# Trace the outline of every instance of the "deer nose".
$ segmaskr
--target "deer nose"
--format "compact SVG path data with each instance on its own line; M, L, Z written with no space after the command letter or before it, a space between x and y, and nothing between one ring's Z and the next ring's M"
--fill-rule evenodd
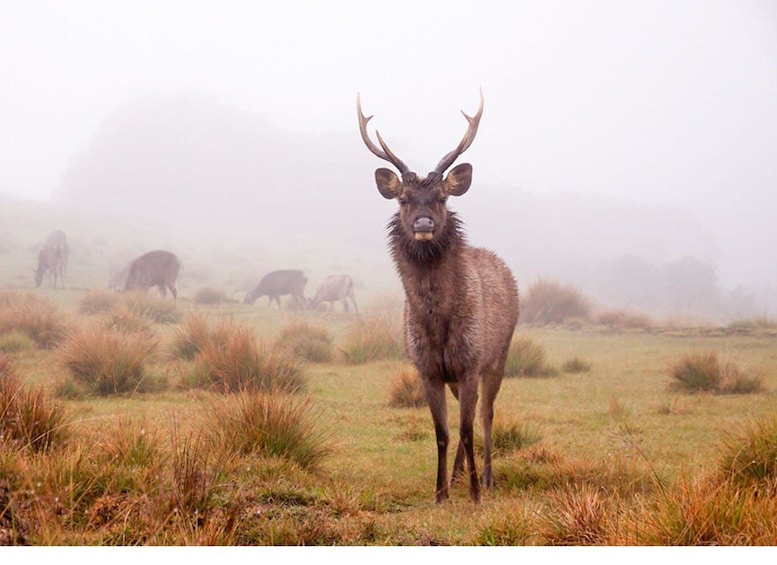
M430 232L434 231L435 227L435 223L431 218L427 217L420 217L414 221L413 226L413 230L417 232Z

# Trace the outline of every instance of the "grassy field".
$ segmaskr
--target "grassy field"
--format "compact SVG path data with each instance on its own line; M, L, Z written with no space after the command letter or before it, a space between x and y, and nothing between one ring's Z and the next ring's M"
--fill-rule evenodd
M617 312L539 327L519 323L510 364L515 373L504 380L496 405L495 488L473 506L464 484L455 484L448 504L434 504L436 446L429 409L417 402L418 383L401 350L401 295L384 249L348 250L346 264L324 240L283 253L231 232L231 243L222 237L82 217L32 203L4 202L0 212L0 481L0 544L5 545L631 545L775 545L777 530L777 328L768 320L743 321L725 327L655 322ZM253 306L241 304L243 293L268 269L302 266L309 274L312 288L327 273L345 271L354 276L360 313L278 309L262 298ZM107 281L113 261L159 247L175 250L184 261L177 300L108 292ZM72 244L67 289L31 285L38 244L55 228L65 229ZM699 358L720 367L720 382L702 392L678 389L678 370ZM452 438L457 436L458 406L448 395Z
M495 487L477 507L470 502L464 484L454 485L450 503L434 505L435 443L427 407L391 407L391 387L408 364L393 354L362 361L345 354L357 337L379 332L364 321L379 319L385 330L397 333L400 297L386 296L362 304L362 314L282 310L231 302L207 306L184 299L160 307L161 299L148 298L144 316L153 308L172 309L175 321L160 324L147 316L141 326L120 335L146 334L157 345L145 368L157 386L113 394L65 393L72 374L61 360L68 338L46 347L25 343L5 355L25 390L39 390L65 414L68 439L43 451L5 440L0 457L0 530L4 543L96 545L100 544L425 545L564 545L774 544L777 540L774 501L772 468L758 485L733 485L721 469L760 424L763 441L777 449L770 421L777 410L777 336L773 330L733 330L729 328L655 328L628 330L595 325L519 328L517 336L540 347L551 370L546 376L506 378L496 404L498 429L521 437L504 443L495 456ZM272 349L283 329L304 323L324 331L333 349L330 361L295 361L305 387L286 398L306 399L307 435L320 442L314 465L301 465L287 452L230 449L212 438L213 411L235 393L226 394L190 383L196 362L170 356L173 341L191 316L249 329L256 342ZM684 354L712 351L762 380L762 390L749 394L672 392L670 369ZM82 306L92 291L41 289L34 294L6 290L6 296L32 296L31 301L50 304L71 335L81 329L92 336L106 331L106 320L122 311L124 297L114 294L102 314L84 314ZM565 372L562 368L571 358L583 362L580 372ZM450 417L454 438L459 410L450 396ZM214 426L226 428L227 416L220 415Z

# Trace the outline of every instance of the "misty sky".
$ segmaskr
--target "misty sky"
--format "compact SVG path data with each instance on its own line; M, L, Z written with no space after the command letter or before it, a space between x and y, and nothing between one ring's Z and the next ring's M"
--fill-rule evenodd
M458 111L475 112L479 87L485 95L485 112L478 137L466 156L475 167L475 182L539 192L605 194L635 202L674 203L691 208L708 229L719 234L723 257L755 256L751 275L777 281L777 225L777 1L626 1L365 1L29 0L0 0L0 194L46 200L56 188L71 158L87 148L101 120L125 104L148 94L190 91L211 94L226 104L261 115L279 128L318 133L338 131L356 134L355 95L360 90L365 113L376 115L371 123L412 168L425 173L460 140L466 124ZM381 164L364 150L366 189L371 189L372 168Z

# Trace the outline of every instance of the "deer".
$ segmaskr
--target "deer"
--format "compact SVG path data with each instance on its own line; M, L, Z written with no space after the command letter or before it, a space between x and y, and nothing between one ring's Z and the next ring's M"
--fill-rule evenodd
M164 250L153 250L142 255L133 260L129 265L124 289L129 292L134 291L146 292L152 287L156 286L165 298L169 288L174 300L177 299L176 281L181 267L178 257L172 252Z
M310 309L317 309L321 306L323 302L329 302L331 310L334 310L334 304L337 300L342 304L345 312L349 312L349 300L356 312L359 312L354 293L354 284L352 279L349 275L343 274L337 274L326 277L317 288L315 295L309 302Z
M277 302L278 309L281 310L281 302L280 297L286 295L291 295L294 306L303 306L308 304L307 300L304 295L304 289L308 281L303 271L299 270L290 269L273 271L265 275L255 287L245 295L243 303L249 305L253 304L259 297L268 296L268 305L271 306L273 301Z
M436 504L449 499L449 489L467 468L470 501L480 503L482 485L485 490L493 489L492 449L491 436L494 414L494 404L502 382L506 360L519 314L518 285L508 265L492 250L470 246L465 237L463 222L447 204L448 198L462 196L470 189L473 167L467 162L448 170L474 141L483 111L483 97L481 89L479 107L474 117L462 112L469 125L459 145L443 156L435 168L425 176L418 175L393 153L376 129L377 146L370 137L366 127L373 116L365 117L357 92L357 112L361 138L371 153L395 166L400 176L387 167L375 170L375 181L380 195L399 204L387 226L389 251L404 291L405 299L403 317L406 353L419 374L433 421L437 445ZM447 454L450 438L447 415L446 385L459 403L459 439L450 482L448 478ZM481 395L480 416L483 434L483 480L478 479L474 448L474 422L479 390Z
M57 288L57 278L59 278L64 289L69 253L69 247L66 235L62 230L55 230L49 234L38 254L38 262L35 271L35 281L36 287L40 287L43 281L44 277L49 276L53 279L53 287Z

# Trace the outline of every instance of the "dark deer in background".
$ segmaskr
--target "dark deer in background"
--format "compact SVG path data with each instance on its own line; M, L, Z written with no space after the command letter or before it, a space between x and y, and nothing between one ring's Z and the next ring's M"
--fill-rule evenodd
M173 299L177 299L176 281L181 267L180 261L174 253L163 250L154 250L139 256L130 263L124 290L129 291L139 291L146 292L152 287L156 286L164 297L170 289Z
M345 312L349 312L349 299L358 314L358 307L355 299L354 290L354 284L352 278L348 275L340 274L338 275L331 275L324 279L317 288L314 298L310 302L310 307L317 310L323 302L329 302L332 309L334 308L334 302L339 301L343 306Z
M446 171L474 140L483 110L482 92L479 108L474 118L464 114L469 124L464 137L456 148L444 156L435 169L424 178L417 175L392 153L377 131L378 148L371 140L366 129L371 116L365 118L357 94L357 111L362 139L372 153L396 166L402 178L387 168L376 169L375 176L378 189L383 198L398 200L399 209L388 224L390 251L405 292L404 324L407 353L419 372L435 426L438 455L436 502L448 499L447 452L449 440L445 389L446 383L460 403L460 439L453 468L453 480L461 475L467 464L470 498L477 503L481 497L473 444L473 426L479 386L482 396L480 412L484 437L484 464L482 480L485 488L492 488L491 435L495 400L502 381L506 359L519 312L518 290L514 277L504 262L491 251L472 247L466 243L460 219L445 205L449 196L462 196L470 188L472 173L471 164L459 164L444 176Z
M40 287L45 277L52 277L54 289L57 287L58 276L64 289L69 253L69 247L66 236L62 230L57 230L50 233L38 254L38 263L35 272L35 281L36 287Z
M304 296L304 289L307 283L307 278L301 270L277 270L269 273L262 278L259 283L254 289L247 293L244 299L244 304L253 304L260 296L268 296L268 305L271 305L273 301L276 301L280 311L281 305L280 297L284 295L291 295L294 305L298 307L303 307L308 303Z

